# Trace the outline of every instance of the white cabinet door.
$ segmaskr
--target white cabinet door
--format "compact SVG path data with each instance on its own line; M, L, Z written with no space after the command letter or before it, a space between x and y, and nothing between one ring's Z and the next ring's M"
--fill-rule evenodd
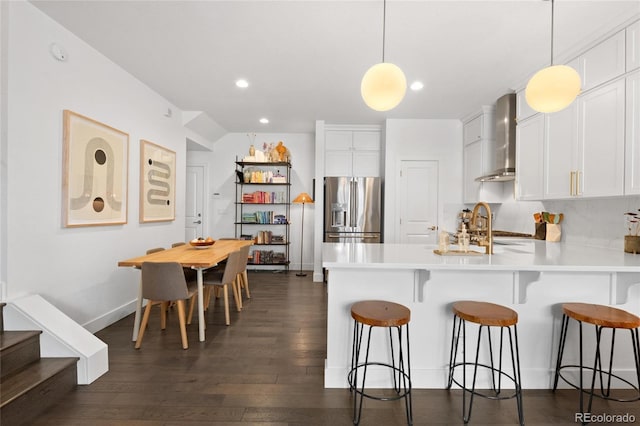
M325 176L329 177L332 176L352 176L352 151L340 151L334 150L325 152Z
M577 122L576 103L574 102L567 108L558 112L550 114L546 117L546 136L544 144L544 190L543 197L547 199L562 198L568 198L577 194L575 189L577 168L576 161L578 149L577 144Z
M352 176L357 177L380 177L380 151L362 151L354 150L352 153Z
M348 151L352 149L352 131L327 131L325 135L325 150L343 150Z
M626 28L626 70L629 71L640 67L640 21L636 21L635 23Z
M352 134L352 146L354 150L367 150L380 151L380 132L374 131L354 131Z
M463 179L464 183L463 192L463 203L475 203L479 201L480 190L482 185L481 181L477 183L474 179L483 175L483 152L482 141L478 140L469 144L464 147L463 158Z
M622 195L624 191L624 154L625 120L625 79L619 79L592 91L578 98L578 140L580 149L578 159L578 194L586 197L592 197Z
M543 198L543 156L545 128L545 118L544 114L537 114L526 120L519 122L516 127L516 194L517 200L538 200Z
M625 157L625 194L640 194L640 70L639 70L627 76L626 81L626 126Z
M580 69L577 71L581 74L582 80L582 90L586 91L621 75L625 72L625 31L622 30L590 49L580 56Z
M517 123L530 117L536 114L538 112L531 108L528 104L526 100L525 94L525 90L522 90L516 93L516 121Z
M480 140L482 138L483 124L483 119L482 115L477 117L464 124L463 131L463 139L464 145Z

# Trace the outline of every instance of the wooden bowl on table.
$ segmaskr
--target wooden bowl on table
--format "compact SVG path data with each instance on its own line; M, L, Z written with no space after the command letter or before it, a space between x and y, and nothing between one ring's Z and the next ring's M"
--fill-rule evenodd
M211 246L215 243L215 241L209 237L210 238L204 239L194 239L188 242L193 247L197 249L205 249Z

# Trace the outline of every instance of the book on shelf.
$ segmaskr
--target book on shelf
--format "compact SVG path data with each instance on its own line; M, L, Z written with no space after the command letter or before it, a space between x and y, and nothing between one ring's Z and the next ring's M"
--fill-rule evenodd
M250 193L242 193L242 203L287 203L285 191L264 192L266 191L257 191Z
M256 233L255 240L256 244L268 244L277 243L279 244L284 243L285 239L283 235L274 235L272 231L265 230L261 230Z
M252 263L257 264L286 264L286 258L285 253L281 252L276 252L272 250L254 250L252 253Z

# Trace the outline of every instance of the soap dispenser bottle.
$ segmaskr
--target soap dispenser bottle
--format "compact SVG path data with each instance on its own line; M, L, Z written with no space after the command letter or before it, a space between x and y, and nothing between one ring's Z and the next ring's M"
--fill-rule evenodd
M462 252L467 253L469 250L470 240L470 236L467 232L467 230L465 224L462 224L462 229L460 233L458 235L458 242L459 250Z

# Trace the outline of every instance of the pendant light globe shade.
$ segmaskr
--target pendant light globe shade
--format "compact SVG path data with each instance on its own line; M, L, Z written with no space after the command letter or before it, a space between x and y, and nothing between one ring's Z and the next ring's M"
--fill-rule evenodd
M560 111L570 105L575 99L580 92L581 86L581 79L576 70L571 67L564 65L555 65L543 69L537 72L529 81L525 90L525 97L528 104L531 108L539 112L546 113L550 113Z
M391 63L382 62L375 65L368 69L361 81L361 94L364 101L371 109L378 111L387 111L392 109L398 105L405 96L407 84L405 75L399 67Z

